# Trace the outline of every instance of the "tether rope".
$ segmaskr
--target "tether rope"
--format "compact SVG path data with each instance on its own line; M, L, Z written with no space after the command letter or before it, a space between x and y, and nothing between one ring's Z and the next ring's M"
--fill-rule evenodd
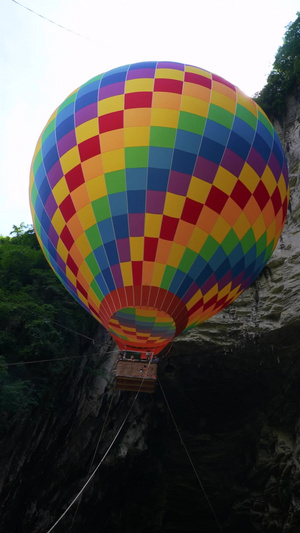
M58 519L46 533L51 533L58 524L64 517L82 494L87 486L93 478L103 462L107 456L118 437L125 424L128 419L131 412L140 392L144 382L147 376L148 370L152 360L152 356L150 360L149 360L146 372L141 381L138 391L137 391L127 414L120 427L109 446L99 462L81 489L66 509Z
M6 367L11 366L24 365L42 363L53 362L65 360L75 359L79 358L83 359L85 357L83 356L70 356L66 357L56 358L51 359L35 360L29 361L25 361L10 363L0 363L0 367ZM95 354L91 354L91 356L93 355Z
M88 473L90 473L97 453L99 445L103 435L111 408L113 399L114 397L112 393L111 399L107 412L106 417L103 424L97 443L89 468ZM81 500L82 499L78 499L77 506L75 511L70 529L71 530L75 521L78 511Z
M167 399L161 383L158 378L158 382L164 398L166 404L175 427L180 439L180 441L185 451L194 472L199 484L205 498L213 515L218 526L220 531L223 532L223 529L214 510L202 483L193 462L188 450L186 446L171 409L169 403Z
M106 416L106 417L101 430L97 443L92 459L90 465L89 470L89 474L91 470L97 453L99 445L103 435L108 419L108 418L111 408L114 396L112 394L111 399Z
M169 354L173 346L173 342L174 344L173 340L170 344L170 347L169 345L168 350L166 354L162 356L162 358L166 358Z
M87 339L92 341L93 343L94 341L94 339L75 330L69 328L55 321L50 319L51 322L52 320L52 323L57 325L62 328L67 330L80 336Z
M87 354L79 356L70 356L58 358L48 359L39 360L25 361L9 363L0 363L0 367L14 366L21 365L34 364L51 362L55 362L65 360L74 359L78 359L78 358L83 360L86 357L91 357L95 355L94 353L90 354ZM114 350L110 351L105 352L105 356L107 354L113 353L116 351Z
M51 323L56 325L73 333L87 339L93 341L91 342L95 343L94 339L82 333L72 329L64 325L49 317L45 317L45 319L43 325ZM18 305L18 310L20 309L27 312L25 313L27 314L31 314L32 316L41 317L41 314L33 310L32 309L28 310L20 305L19 307Z

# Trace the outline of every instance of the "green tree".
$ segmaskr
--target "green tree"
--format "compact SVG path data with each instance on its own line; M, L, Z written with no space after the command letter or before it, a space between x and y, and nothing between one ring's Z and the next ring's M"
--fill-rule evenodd
M288 25L284 38L282 46L278 49L273 66L272 70L268 77L266 86L258 93L254 99L264 110L270 118L278 117L284 113L286 108L286 102L288 97L299 89L300 81L300 12L298 12L296 20Z
M97 322L73 299L56 277L50 268L39 246L32 227L14 226L10 237L0 237L0 408L0 431L6 430L13 413L25 411L38 403L51 389L55 401L56 386L63 381L65 375L72 367L72 359L64 360L65 357L77 357L87 348L88 342L80 333L88 337L93 337L98 326ZM18 364L49 359L53 362L42 364Z

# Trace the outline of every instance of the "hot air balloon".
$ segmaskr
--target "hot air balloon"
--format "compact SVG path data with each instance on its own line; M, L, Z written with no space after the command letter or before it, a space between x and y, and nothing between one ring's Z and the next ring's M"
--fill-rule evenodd
M30 198L33 221L38 240L48 261L58 277L74 298L106 328L122 350L148 351L157 354L175 337L200 324L225 308L252 283L266 265L281 235L287 212L289 189L286 159L276 132L262 109L239 89L221 77L198 67L172 62L145 62L123 66L95 77L74 91L58 108L50 118L38 141L31 168Z

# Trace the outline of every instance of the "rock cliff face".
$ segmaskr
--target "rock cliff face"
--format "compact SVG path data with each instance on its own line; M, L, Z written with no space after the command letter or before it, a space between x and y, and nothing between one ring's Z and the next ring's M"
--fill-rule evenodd
M275 124L288 157L291 188L291 200L288 218L281 240L269 264L254 285L227 310L175 342L171 351L159 364L159 385L154 395L119 392L114 389L114 371L117 351L107 333L100 328L95 341L59 392L59 401L54 410L50 400L24 421L18 421L1 445L0 499L1 503L0 530L6 533L47 533L85 484L96 467L100 465L78 500L54 528L55 532L88 533L217 532L239 532L300 533L300 275L300 94L290 99L287 114L283 122Z

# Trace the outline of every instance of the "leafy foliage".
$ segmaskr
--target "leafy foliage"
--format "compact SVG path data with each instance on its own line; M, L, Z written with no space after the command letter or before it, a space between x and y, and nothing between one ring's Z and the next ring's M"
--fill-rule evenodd
M78 357L87 346L87 340L77 332L89 337L93 336L97 327L97 322L83 310L69 294L58 280L50 268L40 248L32 228L15 226L10 237L0 237L0 413L0 430L6 430L14 413L25 413L33 406L38 404L46 394L62 381L65 375L72 367L72 359L65 360L64 357ZM49 360L49 363L31 364L31 361Z
M256 95L255 100L271 118L278 117L285 111L287 97L299 89L300 79L300 12L298 12L296 20L288 25L283 44L278 50L275 59L271 73L268 77L266 86Z

